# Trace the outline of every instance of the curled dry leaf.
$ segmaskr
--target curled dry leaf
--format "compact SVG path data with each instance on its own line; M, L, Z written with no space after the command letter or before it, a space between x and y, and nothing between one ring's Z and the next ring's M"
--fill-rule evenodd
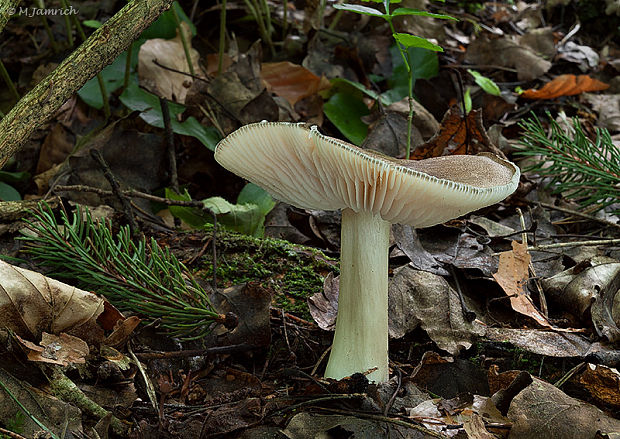
M563 96L568 96L575 95L586 92L599 91L609 88L609 85L593 78L587 75L581 75L577 76L570 74L565 74L557 77L543 86L541 89L529 89L524 91L520 96L527 99L551 99Z
M30 361L50 363L65 366L72 364L84 364L89 353L88 344L79 338L63 333L58 336L44 332L39 346L18 336L18 340L27 351L27 356Z
M138 59L138 72L140 85L161 97L180 103L184 103L187 92L193 81L192 77L178 72L190 73L189 67L179 32L177 29L177 35L174 39L168 40L158 38L147 40L140 48ZM193 68L198 69L200 56L197 50L189 48ZM191 33L186 23L180 23L187 41L191 41ZM157 61L158 65L153 61Z
M330 87L330 82L323 76L319 77L304 67L290 62L276 62L272 63L262 63L261 77L269 86L272 92L279 96L285 98L293 107L299 101L304 98L315 94Z
M512 250L500 253L500 259L498 272L492 275L510 299L511 307L516 311L532 318L540 325L544 327L550 327L551 325L546 318L533 304L530 297L526 292L526 284L529 277L529 266L531 258L527 250L527 244L523 244L516 241L512 241Z
M104 299L98 297L94 294L79 289L47 277L39 273L14 266L0 260L0 313L2 317L1 326L11 330L21 337L39 339L43 332L54 334L65 332L80 333L82 328L99 328L95 320L104 311Z

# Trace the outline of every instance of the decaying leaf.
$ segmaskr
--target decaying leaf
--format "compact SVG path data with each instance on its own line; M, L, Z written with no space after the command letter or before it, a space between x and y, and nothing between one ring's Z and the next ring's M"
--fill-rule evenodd
M529 278L529 266L531 259L527 249L527 244L512 241L512 250L500 253L500 259L498 272L492 275L510 299L511 306L516 311L532 318L540 325L544 327L552 327L546 317L535 307L526 291L526 285Z
M587 363L584 372L579 375L577 379L580 385L595 399L606 405L612 406L616 408L620 407L620 374L617 369L595 364Z
M476 433L465 437L481 439L493 438L492 432L500 433L510 427L511 423L508 418L504 417L495 407L490 398L482 396L469 394L462 394L457 397L449 400L434 399L426 401L413 408L406 410L408 417L422 422L425 427L451 437L462 437L457 435L459 431L464 429L468 432ZM485 421L491 425L485 427Z
M534 377L534 382L516 396L513 400L507 415L514 423L509 435L509 439L529 439L552 438L573 439L594 438L598 430L603 434L620 431L620 421L609 417L596 407L568 396L555 386Z
M563 96L568 96L580 94L585 92L600 91L609 88L609 85L593 78L587 75L581 75L577 76L570 74L565 74L557 77L543 86L541 89L529 89L524 91L520 96L527 99L551 99Z
M411 266L407 265L396 270L388 288L389 300L388 304L389 314L389 335L394 338L400 338L420 325L439 348L456 355L460 350L469 348L477 336L484 334L484 329L477 321L469 322L465 319L462 304L456 291L452 289L444 278L428 272L414 270Z
M456 107L451 107L444 116L437 133L429 141L412 151L410 155L410 159L421 159L446 155L466 154L476 154L480 152L491 152L503 157L503 153L495 146L491 142L483 126L482 119L482 114L480 110L474 110L469 112L466 117L461 117L460 110Z
M138 59L138 72L140 84L158 96L180 103L184 103L187 92L193 81L192 77L178 72L191 73L178 29L175 39L167 40L158 38L147 40L140 48ZM198 70L200 56L197 50L190 48L190 57L193 67ZM185 33L186 40L190 41L191 33L187 24L182 22L181 27Z
M272 92L279 96L284 98L294 107L297 102L304 98L331 87L329 81L323 76L319 77L304 67L290 62L275 62L271 63L262 63L261 77L268 85Z
M590 317L598 333L612 342L620 341L620 329L618 325L620 321L620 311L618 302L616 298L620 284L620 262L614 259L598 256L587 260L548 279L544 279L541 283L548 297L564 309L582 319Z
M63 333L59 335L48 334L44 332L39 346L29 341L17 336L18 340L27 351L28 360L38 362L57 364L63 366L67 366L71 364L84 364L89 353L88 344L79 338Z
M14 266L0 260L0 314L2 318L2 326L12 330L21 337L31 339L39 339L43 332L54 334L65 332L78 335L85 340L102 339L103 331L96 322L97 317L104 311L104 299L98 297L94 294L79 289L47 277L39 273Z

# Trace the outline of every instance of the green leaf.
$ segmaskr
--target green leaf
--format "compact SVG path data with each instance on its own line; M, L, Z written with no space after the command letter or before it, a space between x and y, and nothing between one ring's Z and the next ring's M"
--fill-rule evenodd
M376 9L360 5L348 4L335 4L333 7L336 9L344 10L360 14L372 16L380 17L384 18L386 16L382 12Z
M82 22L83 25L87 27L97 29L103 25L104 24L97 20L86 20Z
M263 213L268 206L267 200L258 200L264 205L260 206L254 203L233 204L220 197L212 197L201 201L205 206L217 215L218 224L222 225L226 229L249 235L260 237L264 235L264 227L265 213ZM203 228L208 224L212 224L213 220L212 215L197 208L178 206L170 206L170 211L173 216L179 218L192 227L199 229ZM166 197L173 200L183 200L188 201L192 199L186 189L183 194L178 194L166 187Z
M198 229L202 228L207 224L212 222L205 213L199 209L191 207L177 206L169 206L169 210L173 216L180 219L190 226ZM184 194L178 194L173 190L169 188L165 188L165 197L168 199L178 201L191 201L191 197L185 188Z
M162 13L157 20L153 23L141 34L140 38L147 39L160 38L167 39L171 39L175 37L177 28L172 11L169 10ZM189 18L185 13L177 1L174 1L172 5L175 9L181 21L185 21L190 27L193 36L197 35L196 28Z
M123 85L127 53L127 50L118 56L110 65L104 68L101 72L106 88L106 92L108 96ZM88 105L99 110L103 107L103 102L100 89L97 78L93 77L77 92L81 99ZM138 56L139 48L145 40L139 40L133 43L131 64L131 68L135 71L138 61Z
M408 72L399 51L397 47L393 46L390 50L393 66L393 72L388 81L389 89L381 95L382 102L387 105L400 100L408 95ZM412 70L414 84L417 79L431 79L438 75L438 57L436 52L430 50L413 47L407 49L406 53Z
M366 88L367 87L358 82L349 80L344 78L334 78L329 82L331 82L333 90L339 91L343 91L344 86L348 86L352 87L357 90L358 90L369 97L373 99L378 99L379 95L375 92Z
M432 43L424 38L413 35L402 33L394 33L393 36L397 42L408 48L411 47L417 47L439 52L443 52L443 48L437 45Z
M18 172L0 171L0 181L8 183L15 183L27 181L31 176L29 172L21 171L23 172Z
M418 9L404 8L396 8L390 15L394 17L397 16L409 15L410 16L421 16L434 18L441 19L445 19L458 21L458 19L454 17L448 15L431 13L426 11L416 10Z
M339 92L333 95L324 105L324 112L328 119L340 130L342 134L354 144L359 146L366 137L368 129L367 125L362 122L361 117L369 114L369 110L360 98L348 93Z
M17 201L21 200L21 196L17 190L11 186L3 182L0 182L0 201Z
M256 204L238 204L234 205L220 197L213 197L203 200L204 205L218 215L218 223L222 224L225 228L241 233L259 237L264 235L264 224L265 216Z
M239 194L237 200L237 204L256 204L262 214L266 216L274 207L276 203L268 192L259 186L253 183L247 183Z
M473 70L468 69L468 71L474 78L476 83L487 93L496 96L501 96L501 90L493 80L482 75L478 72Z
M163 118L159 98L155 95L148 92L142 89L133 81L119 98L125 106L134 111L138 111L142 112L140 116L147 124L160 128L164 128ZM215 129L203 127L193 116L180 123L177 119L177 115L181 114L185 110L185 106L170 101L168 104L172 129L175 133L183 135L191 136L197 139L210 150L214 151L216 146L220 139L219 135Z
M472 107L471 91L469 87L465 90L464 97L464 103L465 107L464 111L466 115L467 114L471 111Z

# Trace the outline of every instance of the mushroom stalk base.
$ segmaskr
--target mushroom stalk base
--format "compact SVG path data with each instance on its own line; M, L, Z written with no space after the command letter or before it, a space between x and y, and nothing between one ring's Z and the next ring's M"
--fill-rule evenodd
M332 348L325 374L328 378L338 379L374 368L378 369L369 374L368 379L375 382L385 382L389 379L388 363L388 255L390 224L377 215L367 212L356 213L350 209L345 209L342 213L340 278L337 321Z

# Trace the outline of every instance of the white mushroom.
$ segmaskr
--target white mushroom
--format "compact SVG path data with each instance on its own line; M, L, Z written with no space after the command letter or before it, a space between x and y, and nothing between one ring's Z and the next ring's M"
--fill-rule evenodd
M276 198L300 208L330 210L342 210L340 280L338 311L334 340L325 375L337 379L376 368L368 377L371 381L382 382L389 378L388 361L388 320L387 311L389 230L391 223L407 224L416 227L426 227L438 224L503 200L517 188L520 172L515 165L491 154L447 156L416 161L400 160L363 150L343 141L320 134L316 127L308 128L303 124L261 122L245 126L229 135L216 146L215 158L225 168L267 190Z

